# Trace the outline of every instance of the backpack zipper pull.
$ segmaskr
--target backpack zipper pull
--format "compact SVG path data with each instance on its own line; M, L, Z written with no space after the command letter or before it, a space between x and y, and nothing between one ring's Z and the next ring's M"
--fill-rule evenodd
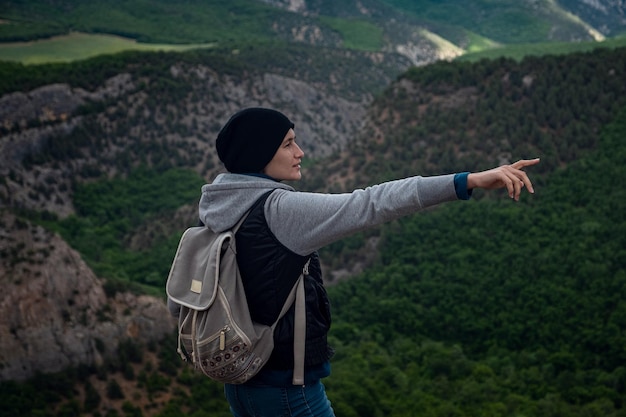
M221 330L220 334L219 347L221 351L225 350L225 331L223 330Z

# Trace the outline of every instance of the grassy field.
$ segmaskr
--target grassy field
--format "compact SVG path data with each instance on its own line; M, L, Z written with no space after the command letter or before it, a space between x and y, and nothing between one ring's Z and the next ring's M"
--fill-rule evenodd
M611 38L601 42L548 43L541 43L510 45L481 50L482 51L467 53L455 59L461 61L470 61L474 62L483 59L496 59L502 57L512 58L518 61L527 56L560 55L578 52L586 52L600 47L615 48L626 47L626 35L615 38Z
M383 33L382 29L371 22L365 20L353 19L344 19L322 16L320 20L341 34L344 41L344 46L351 49L377 51L383 46Z
M35 64L68 62L85 59L104 54L113 54L127 50L150 51L182 51L192 49L214 47L213 43L180 45L176 44L155 44L141 43L134 40L118 36L97 34L74 33L67 35L54 37L49 39L29 42L0 43L0 61L18 62L24 64ZM613 48L626 47L626 35L601 42L557 43L540 43L513 45L508 45L497 47L483 45L483 49L476 52L469 52L455 59L465 61L477 61L483 59L496 59L502 57L512 58L519 61L526 56L556 55L588 51L601 47ZM365 50L375 50L380 41L380 33L374 30L370 30L369 37L361 38L359 42L353 42L349 47ZM341 27L342 32L348 41L354 36L346 36L349 32L359 33L368 28L367 24L361 25L355 24L350 27Z
M213 46L212 44L192 44L186 45L152 44L140 43L133 40L117 36L79 33L73 33L69 35L54 37L49 39L29 42L0 43L0 61L11 61L26 64L34 64L68 62L85 59L98 55L116 53L129 50L162 51L181 51L198 48L205 48Z

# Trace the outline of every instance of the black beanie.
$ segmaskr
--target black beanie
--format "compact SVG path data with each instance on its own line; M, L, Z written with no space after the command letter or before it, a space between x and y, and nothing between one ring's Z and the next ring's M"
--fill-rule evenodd
M287 133L294 125L285 115L275 110L263 108L247 108L236 113L231 117L218 134L216 144L218 155L228 171L234 173L260 173L272 159L281 144Z

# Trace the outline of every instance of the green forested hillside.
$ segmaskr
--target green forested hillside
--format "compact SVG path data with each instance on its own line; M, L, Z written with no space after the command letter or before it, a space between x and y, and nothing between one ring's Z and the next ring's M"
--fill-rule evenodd
M505 44L510 43L540 42L548 39L560 30L565 33L580 30L579 22L572 19L568 21L563 12L554 1L551 6L537 2L533 5L513 0L507 0L494 2L486 0L468 2L455 0L438 1L428 0L386 0L386 2L414 14L427 21L438 22L450 26L463 27L472 32L482 36Z
M91 1L69 0L54 3L43 1L7 1L1 14L10 22L0 26L0 39L7 41L27 40L67 33L71 31L114 34L152 43L190 43L224 41L269 40L273 35L270 29L270 15L275 19L287 19L288 13L255 1L243 0L236 0L226 3L215 0L182 2L178 4L164 1ZM233 31L236 26L248 28L247 30Z
M0 94L28 91L52 83L67 83L72 86L93 90L99 86L107 79L121 73L129 73L137 77L145 76L151 77L156 75L163 100L183 99L192 85L180 77L171 76L170 67L178 63L208 66L222 75L231 75L241 78L251 74L273 73L282 75L315 85L322 89L357 102L381 91L397 76L398 69L406 64L400 57L390 57L371 68L372 59L367 53L330 48L311 48L301 45L278 42L269 42L238 49L234 54L230 48L215 48L176 53L154 52L126 52L118 54L101 56L74 63L63 63L32 65L0 61ZM85 106L84 111L88 113L98 110ZM201 99L208 100L215 98L208 96ZM0 126L3 131L6 126Z
M160 218L170 215L183 203L195 201L199 190L205 180L190 170L174 169L161 172L141 167L127 176L94 183L78 185L74 197L77 214L52 225L72 247L79 248L84 257L90 261L92 269L99 277L108 277L111 282L121 281L130 284L138 284L143 286L144 290L162 296L163 277L167 275L171 263L172 249L178 244L179 235L174 235L166 240L160 240L155 243L148 241L131 251L128 236L139 228L146 227L151 223L158 223Z
M626 292L626 195L618 180L626 174L625 158L626 112L626 108L603 130L597 149L549 176L550 180L517 205L506 199L452 204L399 222L384 230L382 264L358 277L329 289L338 322L333 332L339 347L334 373L327 383L344 415L363 416L623 416L626 397L626 303L622 297Z
M483 60L473 63L468 62L440 63L410 70L375 100L369 113L372 120L357 144L331 162L334 174L329 181L326 168L310 167L303 182L309 187L324 187L338 189L363 186L365 181L379 181L416 174L428 175L489 167L521 158L542 157L542 163L535 171L547 173L578 159L586 152L597 147L600 129L616 116L618 109L626 105L626 47L614 50L598 49L594 51L563 56L527 57L519 62L511 59Z

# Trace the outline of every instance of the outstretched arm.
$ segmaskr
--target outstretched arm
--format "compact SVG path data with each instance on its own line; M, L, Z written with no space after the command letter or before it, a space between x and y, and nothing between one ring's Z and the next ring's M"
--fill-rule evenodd
M467 189L481 188L490 190L493 189L506 188L510 197L518 201L523 187L526 187L530 193L535 193L531 182L523 168L538 164L540 161L540 158L529 160L520 160L510 165L505 165L485 171L474 173L470 173L467 178Z

